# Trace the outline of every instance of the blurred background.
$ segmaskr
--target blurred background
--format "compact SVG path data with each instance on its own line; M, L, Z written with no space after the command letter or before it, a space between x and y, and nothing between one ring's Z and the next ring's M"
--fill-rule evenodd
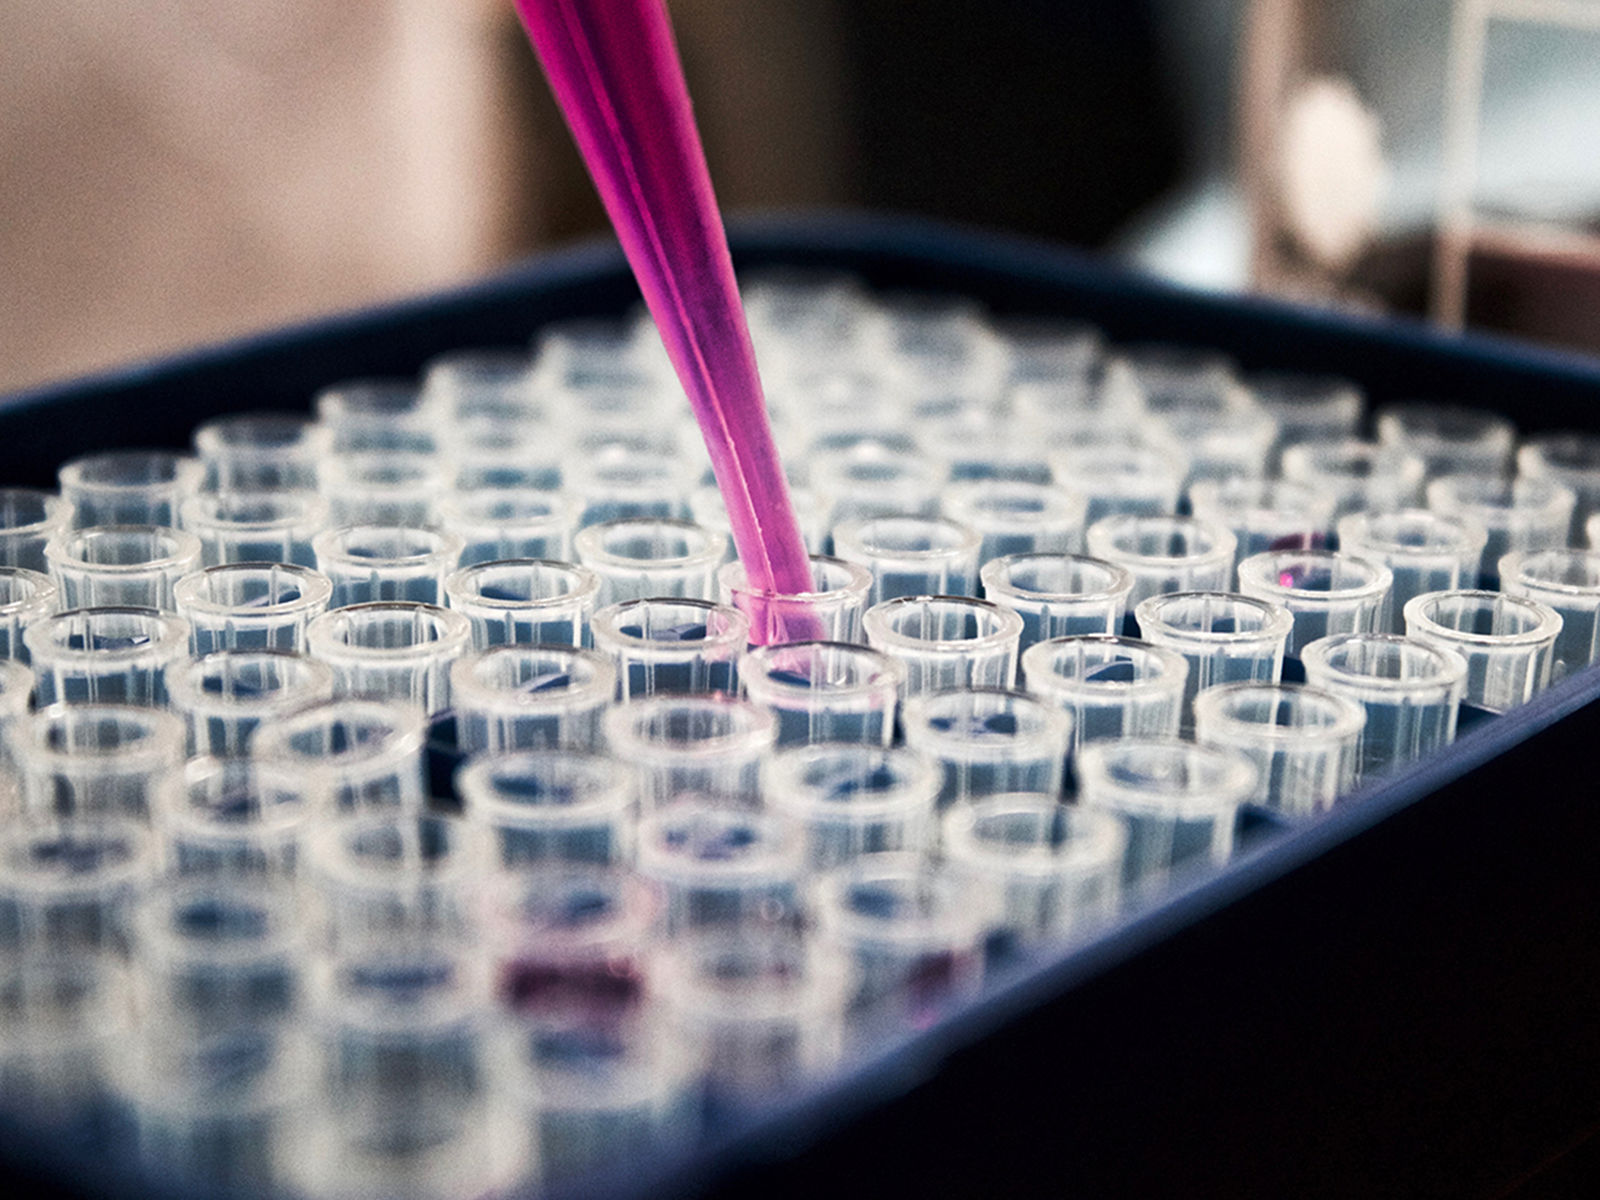
M918 213L1094 249L1199 288L1266 290L1305 303L1422 314L1580 349L1600 351L1600 0L797 0L670 0L719 198L730 212L838 205ZM111 6L11 0L0 6L0 391L469 279L539 249L603 232L606 223L507 0L135 0Z

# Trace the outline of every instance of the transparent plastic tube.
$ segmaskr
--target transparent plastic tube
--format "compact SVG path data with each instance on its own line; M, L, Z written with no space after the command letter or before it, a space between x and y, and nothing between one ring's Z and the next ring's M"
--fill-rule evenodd
M614 758L562 750L546 750L475 758L461 767L456 774L456 788L462 800L466 819L489 830L496 867L511 871L538 871L555 864L621 866L632 862L639 787L632 767Z
M1498 414L1438 403L1412 402L1386 406L1378 411L1376 421L1377 438L1382 444L1401 446L1423 458L1428 480L1445 474L1471 474L1492 478L1507 474L1517 433L1512 422Z
M304 707L333 699L334 673L326 664L296 654L273 650L223 650L172 668L167 672L166 683L171 706L187 722L188 754L224 757L246 755L254 733L262 724L275 722Z
M888 600L869 609L862 620L868 645L894 657L905 670L904 697L957 688L1010 688L1015 682L1022 618L1013 611L985 601L955 596L911 596Z
M669 951L661 966L659 986L669 1022L702 1065L704 1083L716 1097L747 1101L792 1091L811 1079L819 1078L839 1062L843 1052L843 1013L851 981L849 966L838 953L787 931L739 932L695 938Z
M810 870L830 870L865 855L893 851L921 853L931 846L935 836L936 802L944 777L938 763L911 748L854 744L821 743L789 749L770 758L763 766L762 785L768 807L796 821L803 831Z
M1466 663L1457 653L1395 634L1337 634L1312 642L1302 650L1302 658L1309 684L1359 703L1366 712L1357 777L1360 782L1395 769L1452 743L1466 677Z
M123 450L81 456L62 465L58 472L62 499L72 506L74 526L81 528L98 526L153 525L176 528L183 499L199 491L205 474L202 465L194 458L167 451Z
M131 1034L124 972L106 954L69 952L5 956L0 962L0 1074L8 1107L40 1125L69 1125L82 1120L85 1113L103 1112L115 1101L113 1080L120 1051Z
M1126 569L1134 579L1127 603L1131 610L1150 596L1173 592L1226 590L1232 581L1236 539L1222 526L1192 518L1113 516L1091 525L1086 536L1090 555Z
M1356 437L1362 413L1363 397L1360 387L1349 380L1334 376L1291 373L1257 373L1248 377L1246 382L1257 402L1278 423L1278 449L1302 443L1331 443Z
M603 606L643 598L674 597L709 600L714 596L713 578L717 567L725 560L727 540L723 535L683 521L642 518L628 518L583 528L573 541L578 560L600 580L599 604Z
M166 873L174 878L195 879L291 880L296 877L302 843L314 817L305 779L294 770L257 759L192 758L184 769L184 793L164 816L162 827Z
M1336 633L1377 631L1387 626L1387 605L1393 575L1386 566L1347 554L1315 550L1287 550L1259 554L1243 560L1238 567L1239 593L1275 603L1289 610L1294 622L1285 649L1288 656L1297 657L1308 642Z
M624 701L655 695L737 691L737 666L749 643L749 620L740 610L704 600L674 599L638 599L601 608L592 616L591 629L595 649L614 663L618 697Z
M1353 700L1305 685L1272 683L1232 683L1206 689L1194 701L1197 741L1240 751L1256 765L1259 781L1249 800L1288 816L1302 819L1326 810L1354 787L1360 738L1366 719L1365 710Z
M805 869L805 845L798 825L776 814L719 807L696 800L683 800L644 817L639 828L637 871L664 891L666 930L673 935L714 927L770 927L795 921L799 912L799 888Z
M1287 446L1282 453L1282 477L1306 485L1333 498L1335 519L1356 512L1385 512L1417 505L1427 467L1422 457L1400 446L1375 444L1352 439L1331 443L1313 443Z
M652 697L613 707L603 719L610 752L635 766L639 772L641 800L646 811L657 809L684 795L732 806L753 807L759 803L761 762L775 744L777 722L771 713L759 706L719 693L704 695L669 695Z
M1135 444L1108 444L1103 442L1061 446L1050 453L1049 460L1053 480L1087 496L1086 528L1101 520L1115 515L1152 516L1175 513L1187 472L1187 462L1167 448Z
M1562 617L1546 604L1524 597L1489 591L1453 591L1421 595L1408 602L1403 612L1409 638L1458 654L1467 666L1462 702L1496 712L1503 712L1525 703L1548 685L1555 641L1562 628Z
M215 493L315 492L319 461L333 450L333 429L301 415L276 411L225 416L197 426L192 439L205 472L204 488Z
M393 811L342 815L312 827L306 841L306 873L326 937L335 949L386 940L400 942L444 938L461 944L475 936L483 859L482 830L459 819L424 813Z
M1252 404L1251 397L1238 381L1235 364L1226 356L1210 349L1156 342L1120 346L1118 356L1132 372L1150 413L1160 416L1186 411L1208 413L1231 410Z
M200 541L192 534L164 526L98 526L64 533L47 544L45 553L64 608L117 607L141 607L174 610L173 588L180 578L200 568Z
M1075 555L1019 554L987 561L981 570L984 598L1019 613L1024 623L1020 646L1023 651L1040 641L1067 636L1094 634L1115 635L1121 631L1134 577L1124 568L1102 560Z
M617 676L613 663L601 652L550 646L504 646L464 654L451 666L451 694L455 710L458 749L467 754L500 754L532 749L597 749L601 744L601 717L616 696Z
M1185 714L1180 728L1186 735L1193 730L1193 701L1198 692L1218 684L1236 682L1277 682L1281 677L1284 648L1294 620L1288 610L1276 603L1231 593L1201 592L1160 595L1142 602L1135 611L1146 641L1182 653L1189 663L1185 694Z
M898 597L933 595L958 596L975 594L982 538L974 531L948 520L912 517L886 517L866 521L841 523L834 528L834 551L838 558L864 566L874 577L868 603L875 604Z
M130 818L70 818L62 821L46 820L27 822L0 829L0 948L5 948L7 965L24 958L34 961L54 955L120 955L127 951L132 910L139 895L153 883L156 866L149 831Z
M44 550L48 541L73 527L75 513L71 504L56 494L29 488L0 488L0 565L47 574L49 569Z
M456 535L426 529L364 525L325 530L312 539L316 565L332 584L331 608L380 601L402 601L434 605L442 604L444 579L457 569L464 542Z
M430 360L421 371L421 394L425 405L458 421L491 417L498 419L533 419L538 412L532 358L522 350L476 347L447 352Z
M20 725L29 713L34 683L34 678L30 670L19 662L0 659L0 823L14 819L22 803L21 776L13 746L21 733Z
M999 480L957 482L944 489L941 500L943 515L980 533L980 564L1005 555L1063 553L1081 550L1087 499L1058 485Z
M1591 434L1576 432L1536 435L1525 438L1517 452L1517 467L1521 475L1528 478L1546 478L1562 484L1572 490L1576 497L1569 539L1571 545L1583 544L1586 522L1600 507L1600 439Z
M452 470L452 482L456 495L463 496L489 491L512 491L549 495L561 489L563 466L574 453L565 430L544 422L507 423L499 420L478 418L447 430L443 450ZM575 521L577 514L576 505L569 505Z
M440 500L448 493L451 481L447 465L430 451L380 450L330 456L320 463L319 489L329 502L331 527L366 525L424 528L438 525Z
M127 704L156 708L166 705L165 673L188 658L190 627L182 617L145 608L97 608L74 610L33 622L22 635L37 682L37 701L40 706L61 702Z
M307 652L333 668L336 696L399 701L415 705L430 715L450 707L450 667L471 646L471 624L461 613L431 605L400 602L378 602L330 610L313 619L307 627Z
M459 563L463 566L510 559L568 560L572 557L571 541L578 514L571 500L559 493L526 489L495 489L452 493L441 502L441 523L444 530L464 541Z
M1477 585L1492 591L1499 587L1498 565L1504 554L1552 549L1566 545L1576 496L1566 485L1547 479L1504 479L1453 475L1433 479L1426 488L1429 509L1446 515L1470 519L1485 530L1486 537L1477 566Z
M1511 553L1500 559L1499 572L1503 592L1541 602L1554 610L1563 621L1553 649L1552 681L1557 681L1593 662L1600 639L1600 552L1562 548L1529 553Z
M327 610L332 593L331 580L312 568L281 563L254 562L222 564L184 577L174 588L174 599L180 614L190 623L190 651L197 656L230 649L271 649L303 653L307 646L306 629L312 619Z
M182 507L183 527L200 539L202 564L209 566L241 562L291 563L309 567L316 565L311 539L329 525L329 505L325 497L310 491L205 493L187 498Z
M1090 807L1062 805L1055 795L1012 793L956 803L944 816L942 846L952 870L991 895L989 905L1002 914L997 925L1023 943L1078 937L1101 928L1117 914L1128 828L1115 814Z
M747 699L772 711L778 722L777 745L788 746L819 742L843 742L887 746L893 739L899 691L904 671L892 657L864 646L831 642L802 642L756 648L739 660L739 682Z
M427 725L423 714L408 705L378 701L344 699L316 705L259 731L252 744L252 756L259 762L299 774L315 812L322 814L363 809L416 808L426 799L422 759Z
M680 455L610 446L597 453L576 457L564 466L564 488L579 502L579 529L616 520L631 518L678 520L686 516L688 497L700 481L698 473Z
M45 575L23 567L2 567L0 571L0 659L10 659L25 663L30 660L24 637L26 629L36 622L46 619L57 609L57 586Z
M1278 435L1277 423L1264 411L1252 405L1241 409L1206 412L1179 409L1160 415L1161 441L1171 441L1173 454L1181 454L1189 461L1186 482L1190 486L1202 480L1220 481L1237 476L1260 478L1265 477Z
M34 817L85 819L130 818L149 822L168 809L180 791L184 752L183 723L171 713L114 704L55 705L39 709L16 726L12 748L22 776L24 811Z
M1020 692L985 689L965 689L908 698L903 716L905 744L939 763L944 776L938 800L943 809L960 800L973 800L998 793L1031 792L1055 796L1061 793L1064 768L1072 741L1072 718L1064 710L1043 699Z
M843 450L813 454L809 466L809 484L835 500L834 518L836 523L894 516L936 516L948 472L942 462L914 451L898 451L876 442L864 441Z
M1393 574L1387 615L1390 631L1400 628L1404 606L1416 595L1474 586L1477 581L1477 568L1487 537L1486 531L1469 517L1451 517L1425 510L1406 509L1380 514L1354 513L1338 522L1340 552L1386 565Z
M785 595L750 588L742 563L727 563L717 571L720 600L749 616L751 644L762 645L809 641L858 642L861 637L861 623L873 582L872 575L865 566L839 559L812 555L810 561L814 591Z
M1251 761L1236 751L1172 740L1129 739L1086 745L1077 760L1080 805L1115 813L1126 822L1129 834L1122 879L1125 894L1146 896L1166 883L1175 872L1224 864L1232 852L1237 808L1255 791L1257 771Z
M435 433L439 413L424 402L419 386L410 378L349 379L321 390L312 401L318 426L332 431L334 455L393 450L431 454L438 448Z
M474 645L479 650L502 644L548 644L582 646L589 643L589 621L595 609L600 580L589 570L572 564L537 560L512 560L474 565L458 571L446 578L445 591L449 607L469 618Z
M1236 538L1235 563L1253 555L1276 550L1325 548L1332 537L1334 498L1307 485L1286 481L1236 477L1197 481L1189 490L1189 501L1194 518L1227 528Z
M848 1012L854 1021L870 1026L927 1028L954 1002L977 992L983 982L984 940L994 915L981 901L985 898L954 872L916 855L895 853L865 856L823 877L816 886L815 903L822 939L840 949L853 964L856 981Z

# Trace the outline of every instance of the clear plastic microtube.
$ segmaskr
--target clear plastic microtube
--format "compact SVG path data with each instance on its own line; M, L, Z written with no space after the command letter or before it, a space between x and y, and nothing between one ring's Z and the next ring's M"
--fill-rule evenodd
M821 1077L842 1058L844 1008L852 984L849 964L837 951L789 931L733 932L689 939L668 952L660 967L659 985L668 1020L700 1062L703 1080L714 1096L733 1100L761 1098L792 1091L807 1081Z
M946 865L935 865L919 854L889 853L864 856L822 877L816 886L814 900L822 939L845 953L855 971L855 987L848 1006L851 1019L868 1026L928 1028L952 1002L976 993L983 981L985 938L996 915L983 902L986 898Z
M1005 792L1034 792L1054 796L1060 794L1066 759L1072 743L1072 718L1067 712L1044 699L1024 693L991 689L966 689L908 698L903 716L906 745L939 763L943 772L939 806Z
M1339 551L1387 566L1393 575L1386 615L1391 632L1400 628L1405 604L1419 594L1475 586L1480 558L1488 533L1471 517L1452 517L1426 510L1404 509L1386 513L1355 513L1338 521Z
M1113 515L1152 516L1175 513L1186 475L1188 463L1166 447L1127 443L1093 442L1061 447L1051 452L1049 459L1053 480L1088 497L1086 527Z
M979 562L984 563L1004 555L1063 553L1081 550L1087 499L1058 485L999 480L955 482L943 490L941 501L943 515L978 532L982 538Z
M75 512L69 502L52 493L30 488L0 488L0 565L48 574L48 564L44 551L49 540L72 527Z
M778 722L777 745L788 746L817 742L843 742L887 746L893 739L898 696L904 671L893 657L860 645L832 642L798 642L756 648L739 661L739 682L747 699L772 711Z
M319 488L330 504L330 525L335 528L358 525L396 526L418 528L437 526L441 501L451 488L447 465L433 454L415 451L371 451L363 453L331 456L321 462Z
M1288 373L1257 373L1245 380L1257 402L1276 421L1279 431L1278 448L1302 443L1336 443L1356 436L1362 413L1363 397L1360 387L1349 380L1334 376Z
M614 663L618 697L624 701L655 695L737 691L737 664L749 644L749 619L738 609L704 600L659 598L638 599L601 608L590 619L594 649Z
M777 723L774 715L760 706L719 693L703 695L668 695L645 698L611 708L602 719L611 753L632 764L639 770L641 797L646 811L661 807L680 795L727 805L753 807L759 803L760 762L775 744Z
M301 653L307 648L306 629L312 619L327 610L332 593L331 580L309 567L277 563L253 562L218 565L185 577L173 589L178 612L190 623L190 651L197 656L228 649L271 649Z
M1376 422L1377 439L1383 444L1400 446L1424 459L1427 479L1449 474L1470 474L1493 478L1507 474L1516 438L1516 426L1507 418L1490 412L1444 404L1420 402L1388 405L1378 411Z
M1236 751L1174 740L1129 739L1086 745L1078 759L1079 803L1088 808L1109 810L1125 820L1129 834L1122 879L1125 894L1153 892L1180 869L1225 863L1232 852L1237 808L1255 792L1257 772L1251 761Z
M860 442L846 449L817 453L810 458L809 484L835 499L835 522L870 520L877 517L913 515L931 517L937 514L948 471L942 462L914 451L900 451L874 440Z
M1240 476L1255 478L1265 477L1278 434L1276 422L1260 408L1248 407L1234 411L1204 412L1176 411L1161 416L1157 441L1170 443L1172 453L1185 455L1190 466L1185 480L1191 485L1202 480L1219 480Z
M36 679L37 703L41 706L60 702L130 704L156 708L166 705L165 673L188 658L191 627L181 616L145 608L76 609L36 621L22 635Z
M18 723L11 746L22 776L24 810L32 816L70 818L129 817L151 822L171 806L181 788L181 772L184 760L184 732L181 720L168 712L110 704L83 704L44 707Z
M1452 475L1433 479L1426 488L1429 509L1446 515L1471 519L1485 530L1487 537L1476 569L1477 586L1494 591L1499 586L1498 565L1504 554L1558 548L1566 545L1576 496L1567 486L1546 478L1504 480L1491 477Z
M502 644L551 644L581 646L589 643L589 621L595 609L600 580L588 569L567 563L538 560L511 560L473 565L457 571L446 579L445 591L449 608L466 616L471 623L473 644L478 650Z
M1547 478L1564 485L1573 491L1576 499L1569 539L1571 545L1583 544L1586 523L1600 508L1600 438L1588 433L1569 432L1529 436L1524 439L1517 452L1517 469L1526 478Z
M1500 560L1499 573L1503 592L1532 599L1551 607L1563 620L1553 651L1552 681L1559 680L1593 662L1600 644L1600 552L1565 548L1507 555Z
M307 796L318 814L373 808L413 808L421 806L426 796L422 763L427 721L422 713L409 705L378 701L345 699L314 706L258 731L251 748L255 760L295 773L303 780Z
M467 820L490 830L493 862L499 869L515 872L538 871L555 864L619 866L631 863L638 803L637 777L631 766L614 758L562 750L544 750L474 758L457 770L456 785Z
M0 946L8 963L24 958L35 961L43 957L106 953L116 955L127 951L133 907L139 895L155 881L156 862L149 831L130 818L77 818L23 822L0 829Z
M201 541L201 562L207 566L243 562L289 563L310 567L316 564L311 540L329 524L329 505L326 498L312 491L297 492L219 493L206 492L186 499L182 511L183 526Z
M453 486L456 494L508 490L552 494L561 487L562 464L572 453L564 431L540 420L510 423L494 418L474 418L446 432L443 451L453 470Z
M1239 593L1280 605L1290 611L1294 623L1285 648L1287 656L1298 657L1305 644L1334 633L1379 631L1385 627L1392 574L1387 567L1349 554L1318 550L1284 550L1255 555L1240 562L1238 569Z
M169 451L124 450L86 455L63 464L58 472L62 498L73 507L75 527L138 525L177 527L182 500L200 490L205 472L199 460Z
M9 820L17 813L22 801L21 778L13 748L21 731L20 724L28 716L34 683L32 672L18 661L0 659L0 823Z
M1467 666L1462 702L1495 712L1503 712L1525 703L1549 684L1555 641L1562 628L1562 617L1548 605L1526 597L1496 592L1466 590L1424 594L1407 602L1404 612L1407 634L1413 640L1457 653Z
M1022 618L1012 610L986 601L954 596L910 596L889 600L868 609L862 624L869 645L895 658L905 670L904 696L962 688L1010 688L1015 682Z
M1290 817L1307 817L1326 810L1354 786L1360 738L1366 719L1365 710L1353 700L1308 685L1272 683L1233 683L1203 690L1194 701L1197 741L1227 747L1245 754L1257 767L1258 783L1249 800Z
M637 871L660 887L664 894L666 929L672 935L715 926L767 927L792 923L799 916L799 886L805 870L805 845L799 826L778 814L720 807L697 800L681 800L643 818L638 829Z
M750 588L742 563L727 563L716 572L721 603L730 605L750 617L750 643L760 645L807 641L858 642L861 637L861 622L873 584L872 572L860 564L813 554L810 559L814 591L787 595Z
M332 431L334 455L379 451L433 453L437 448L438 414L425 405L418 385L409 378L371 378L340 382L319 392L313 402L318 427Z
M1148 597L1171 592L1227 590L1232 581L1236 538L1223 526L1193 518L1162 516L1145 517L1111 516L1090 526L1086 536L1090 555L1126 569L1134 579L1127 603L1131 610Z
M1185 695L1185 714L1180 728L1186 735L1193 730L1193 701L1198 692L1219 684L1238 682L1277 682L1281 677L1285 646L1294 623L1291 613L1278 603L1233 593L1193 592L1155 596L1140 603L1135 612L1146 641L1182 653L1189 663Z
M1327 547L1332 536L1334 499L1310 486L1287 481L1235 476L1223 479L1198 480L1189 490L1190 507L1195 518L1228 528L1236 538L1235 564L1247 557L1274 550L1299 549L1319 549Z
M613 663L602 653L569 647L511 645L466 653L451 666L451 694L456 714L457 748L466 754L497 754L545 748L596 749L601 745L601 716L615 699L617 674Z
M1356 512L1386 512L1418 504L1427 467L1422 457L1399 446L1382 445L1352 439L1331 443L1310 443L1288 446L1282 453L1281 471L1285 479L1313 487L1333 499L1335 519Z
M990 906L1002 914L996 924L1021 942L1030 943L1080 936L1100 928L1116 915L1129 830L1117 815L1103 810L1060 803L1055 795L1013 793L959 802L944 815L942 849L952 871L991 895Z
M450 707L450 666L471 647L471 624L463 614L433 605L401 602L378 602L330 610L313 619L307 629L308 652L334 669L336 695L407 702L431 715Z
M46 619L56 610L57 588L47 576L31 569L19 567L0 567L0 659L13 659L25 663L30 659L24 639L25 630L35 622Z
M240 756L247 754L251 739L260 725L277 721L303 707L333 699L334 673L326 664L297 654L274 650L222 650L168 669L166 683L171 707L187 721L189 755Z
M834 551L838 558L865 566L874 577L868 603L875 604L898 597L929 595L963 596L975 594L982 538L976 531L948 520L914 517L885 517L865 521L841 523L834 528Z
M579 528L632 517L677 520L686 514L688 497L700 480L692 464L679 454L610 445L566 463L564 470L564 489L579 502Z
M713 578L717 567L725 561L727 536L683 521L642 518L630 518L589 526L579 532L573 542L579 562L600 580L599 602L602 606L630 600L659 597L678 597L707 600L714 596Z
M481 829L457 818L419 812L346 814L313 826L306 840L306 873L326 937L335 950L378 940L444 938L462 942L476 936L483 860Z
M139 607L174 610L173 586L184 576L200 568L200 542L194 535L169 527L128 525L86 528L61 534L45 546L51 574L60 592L59 604L66 609L101 607Z
M1020 645L1023 651L1037 642L1064 636L1120 633L1134 579L1127 569L1105 561L1077 555L1051 554L1018 554L986 561L980 572L985 599L1017 612L1024 622Z
M569 560L572 556L571 541L578 514L572 501L561 493L528 489L493 489L450 493L441 503L441 528L464 541L459 560L462 566L511 559Z
M293 879L296 875L302 841L314 818L304 778L292 769L253 759L193 757L184 768L184 793L162 817L162 835L166 874L179 878Z
M1353 633L1332 635L1308 644L1301 653L1309 684L1355 701L1366 710L1357 775L1358 782L1377 776L1425 756L1453 742L1467 671L1465 661L1455 652L1398 635Z
M0 961L0 1081L8 1108L41 1125L67 1125L115 1101L112 1078L119 1055L130 1034L131 1017L124 970L104 955L51 952L7 957Z
M423 368L421 392L425 405L458 421L488 417L511 420L529 419L537 414L531 358L526 352L507 348L470 348L445 353L430 360Z
M444 578L457 569L463 545L461 537L436 530L365 525L324 530L312 540L317 568L332 582L331 608L337 608L377 601L402 601L436 605L442 603Z
M784 750L764 763L762 785L768 808L797 822L803 831L810 870L830 870L865 855L893 851L924 853L935 841L936 801L944 779L939 763L911 748L855 744L821 743Z
M205 471L204 488L217 494L242 493L315 492L317 486L319 461L333 450L333 429L301 415L277 411L224 416L200 425L194 431L193 442Z

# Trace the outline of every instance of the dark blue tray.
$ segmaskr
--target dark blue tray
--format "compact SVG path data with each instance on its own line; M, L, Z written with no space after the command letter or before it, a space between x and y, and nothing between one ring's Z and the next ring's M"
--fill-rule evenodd
M1473 728L1446 754L1381 783L1319 822L1258 843L1229 867L1091 946L1023 972L941 1026L803 1097L730 1130L689 1157L629 1165L576 1190L595 1197L1042 1196L1497 1196L1600 1126L1600 707L1600 671L1586 671L1510 715ZM1434 397L1505 411L1524 430L1600 427L1600 367L1591 361L1494 341L1443 337L1416 326L1187 293L1048 246L899 219L827 216L744 224L732 239L740 267L791 264L853 270L877 286L962 291L1003 312L1061 313L1096 322L1115 340L1168 340L1219 347L1249 367L1338 372L1361 381L1373 402ZM318 387L353 375L413 373L435 353L470 346L522 342L547 319L622 312L638 295L613 247L557 252L465 290L282 331L0 401L0 480L49 486L65 457L117 445L184 445L195 424L225 411L305 407ZM0 1163L10 1195L159 1195L160 1183L133 1179L95 1153L0 1117Z

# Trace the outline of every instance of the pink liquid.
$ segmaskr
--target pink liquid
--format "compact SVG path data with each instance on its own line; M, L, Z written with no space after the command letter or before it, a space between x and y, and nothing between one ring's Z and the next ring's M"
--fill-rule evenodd
M811 572L770 431L749 334L737 293L730 256L663 0L516 0L517 8L599 192L700 424L730 520L732 537L751 584L760 590L790 594L811 591Z

